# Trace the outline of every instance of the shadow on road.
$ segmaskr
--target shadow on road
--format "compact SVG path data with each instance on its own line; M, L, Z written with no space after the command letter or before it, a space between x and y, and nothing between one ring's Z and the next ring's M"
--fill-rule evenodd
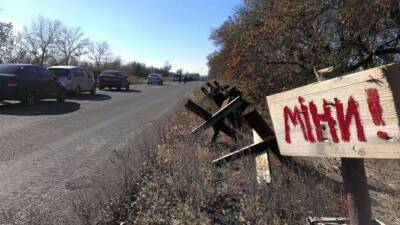
M122 93L140 93L143 91L139 90L133 89L127 90L129 91L124 90L110 89L112 90L108 89L104 89L103 91L115 92Z
M80 101L78 100L93 101L101 101L110 100L111 98L111 96L102 94L97 94L93 95L85 93L81 93L79 96L73 97L75 96L69 97L68 98L68 99L75 100Z
M153 84L146 84L149 86L158 86L162 87L163 86L174 86L171 84L166 84L164 83L163 85Z
M36 103L31 107L26 107L19 103L14 103L4 102L0 103L0 115L6 115L27 116L31 116L54 115L59 115L69 113L76 111L80 109L80 104L75 102L69 102L59 103L55 101L40 101Z

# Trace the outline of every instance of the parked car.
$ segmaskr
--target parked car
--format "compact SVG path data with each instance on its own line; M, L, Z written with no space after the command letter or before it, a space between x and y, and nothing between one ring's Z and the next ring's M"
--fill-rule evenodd
M149 75L148 74L147 80L147 84L152 84L157 83L155 84L163 85L163 80L161 75L159 74L153 73Z
M0 67L0 100L18 100L26 106L32 106L37 100L53 98L57 99L58 102L64 102L66 97L66 91L64 87L54 74L47 69L41 66L25 64L2 64Z
M110 89L114 88L114 87L120 90L124 87L127 92L129 89L129 85L128 76L123 73L123 72L116 70L104 70L98 77L98 85L100 90L105 89L103 88L108 87Z
M81 92L90 92L91 95L94 95L96 92L96 83L94 77L81 67L73 66L55 66L47 68L56 75L58 79L63 85L67 91L67 92L72 93L76 96L79 96Z

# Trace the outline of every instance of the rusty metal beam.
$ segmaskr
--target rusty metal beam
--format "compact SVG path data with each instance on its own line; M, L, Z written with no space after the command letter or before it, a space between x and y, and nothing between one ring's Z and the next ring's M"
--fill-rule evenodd
M216 88L220 89L221 87L222 86L218 83L220 82L215 81L213 82Z
M248 113L243 116L245 120L249 125L251 127L255 130L260 137L264 139L269 137L271 136L275 136L274 132L273 131L268 125L262 117L257 111L258 110L254 110Z
M214 89L214 87L210 82L206 82L206 85L210 90L211 93Z
M198 116L205 120L207 120L211 118L212 116L212 114L205 110L201 107L197 105L197 104L190 100L188 100L186 104L184 106L188 109L194 113ZM228 136L234 138L236 137L236 132L230 127L221 121L221 122L216 124L214 127L214 132L218 134L217 130L221 130L223 132Z
M192 131L192 134L196 134L212 126L217 123L217 122L222 120L228 115L239 108L240 107L244 104L244 101L239 97L237 97L231 102L227 105L219 110L215 113L206 121Z
M239 91L236 87L232 87L228 89L227 88L226 95L225 93L226 97L236 97L241 95L242 94L241 91Z
M275 135L273 131L268 125L259 113L255 110L253 110L243 116L248 125L253 128L262 139L265 140L271 137L275 137ZM276 139L274 142L269 145L269 148L274 155L281 161L288 160L289 158L281 155L279 149Z
M206 87L201 87L201 90L206 97L209 97L210 94Z

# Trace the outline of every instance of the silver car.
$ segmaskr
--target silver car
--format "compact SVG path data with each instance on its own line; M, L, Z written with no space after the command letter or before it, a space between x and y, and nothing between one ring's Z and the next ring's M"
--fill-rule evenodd
M149 75L148 74L147 80L147 84L152 84L157 83L155 84L163 85L163 80L161 75L159 74L153 73Z
M87 71L80 67L74 66L55 66L47 68L57 76L59 80L68 92L72 93L76 96L79 96L81 92L90 92L93 96L96 92L96 84L95 80L92 75L87 72Z

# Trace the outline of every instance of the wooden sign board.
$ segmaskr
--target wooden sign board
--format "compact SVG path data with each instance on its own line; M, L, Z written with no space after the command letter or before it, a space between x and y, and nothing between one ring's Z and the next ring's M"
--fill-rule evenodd
M400 158L400 134L399 129L400 95L400 64L391 64L321 82L315 83L267 97L268 104L281 154L293 156L340 157L361 158Z

